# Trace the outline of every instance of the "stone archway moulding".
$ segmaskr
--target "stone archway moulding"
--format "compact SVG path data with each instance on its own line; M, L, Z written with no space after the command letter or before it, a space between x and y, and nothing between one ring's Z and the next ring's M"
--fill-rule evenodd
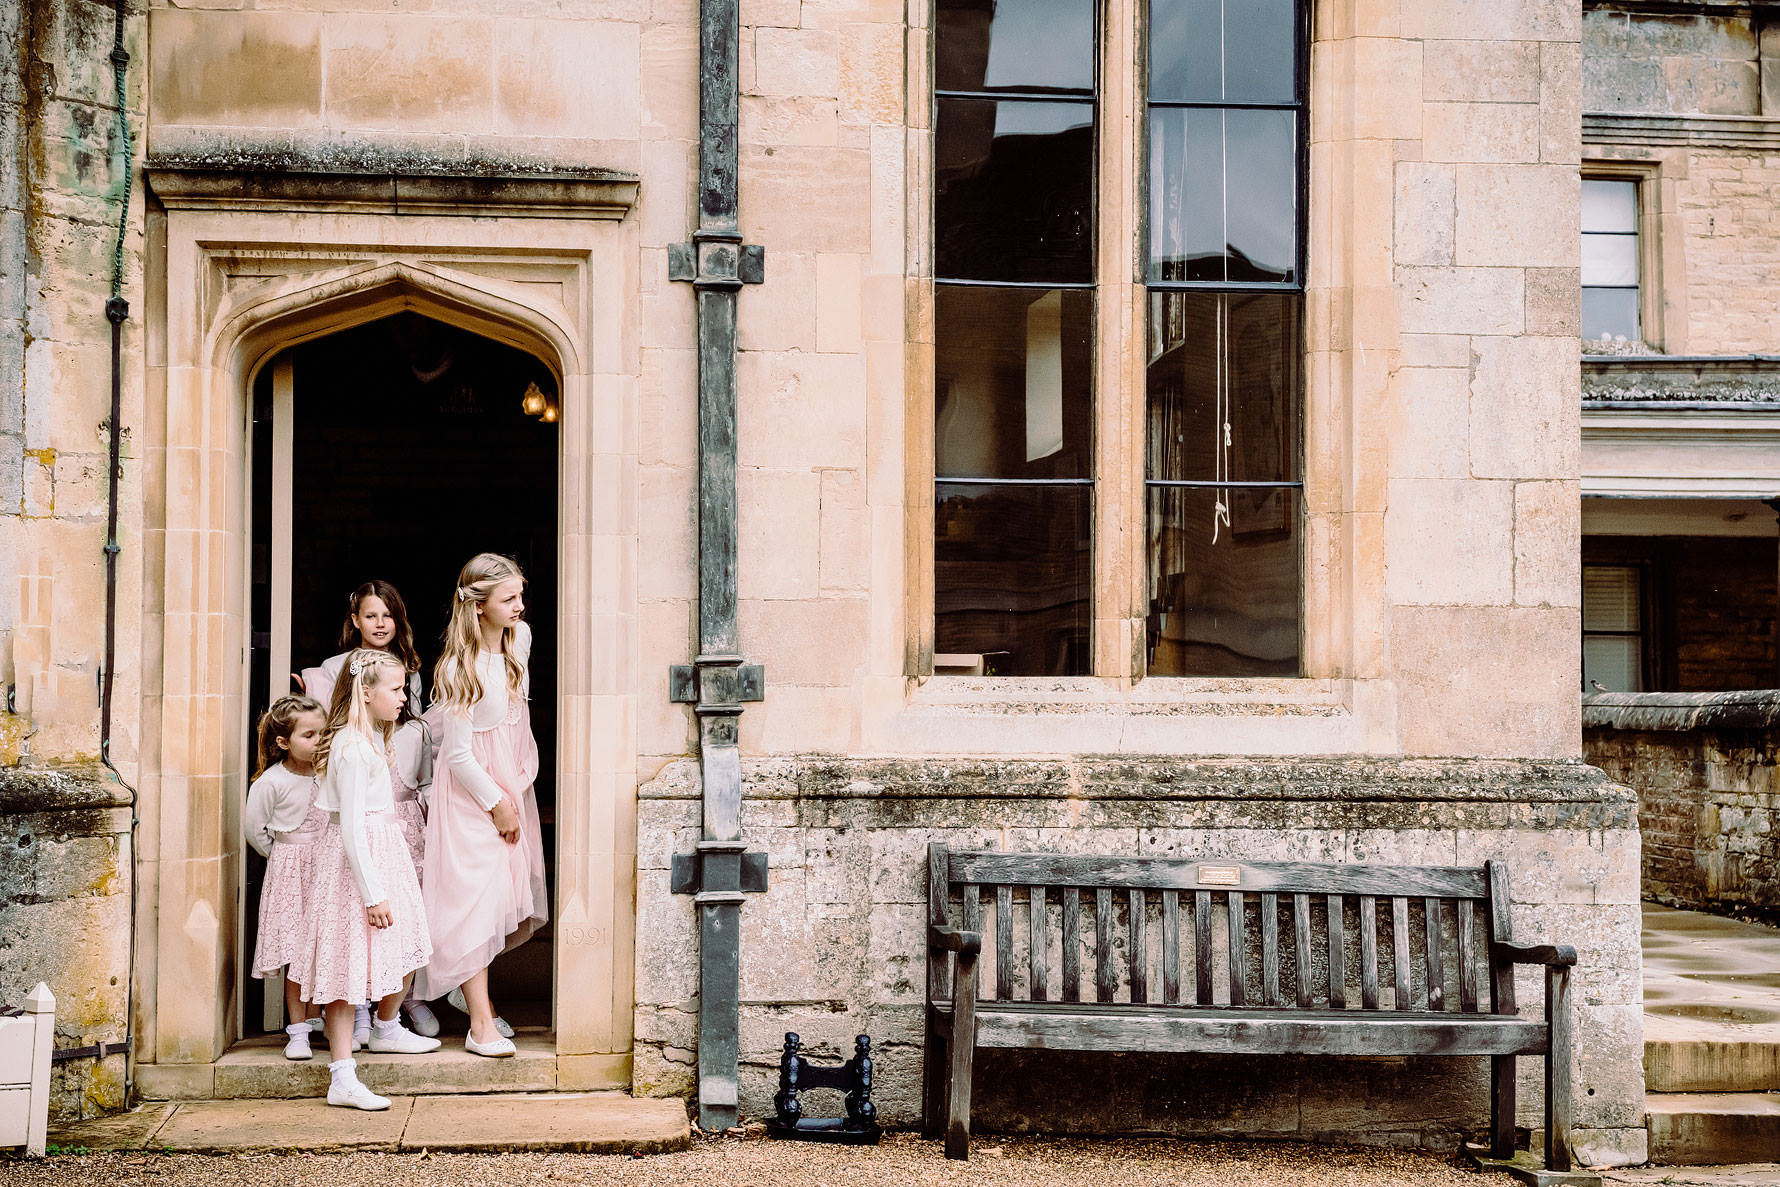
M142 755L144 885L138 1003L140 1082L150 1096L207 1096L229 1091L217 1062L239 1033L240 811L247 773L251 378L262 364L291 345L405 310L422 313L535 354L557 373L561 391L559 507L559 694L555 1088L627 1086L632 1010L635 750L636 497L635 393L638 250L635 222L606 212L585 218L458 217L468 211L405 215L171 205L151 217L145 470Z

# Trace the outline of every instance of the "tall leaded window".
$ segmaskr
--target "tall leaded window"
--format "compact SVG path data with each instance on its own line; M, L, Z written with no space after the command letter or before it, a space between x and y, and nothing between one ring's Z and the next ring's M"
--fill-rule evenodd
M937 0L934 34L934 670L1018 676L1090 674L1096 653L1120 675L1297 675L1300 655L1301 448L1306 19L1299 0L1149 0L1136 6L1137 36L1149 45L1148 69L1132 72L1109 50L1110 86L1102 84L1098 0ZM1146 618L1145 647L1090 646L1094 620L1132 625ZM1134 357L1096 358L1095 343L1124 343ZM1096 201L1132 193L1131 210L1097 211ZM1098 118L1108 95L1137 120ZM1097 226L1117 229L1119 250L1097 247ZM1119 171L1098 179L1100 145ZM1098 617L1090 604L1093 589L1113 595ZM1134 568L1140 536L1147 563ZM1097 451L1096 423L1109 433Z
M1146 476L1147 668L1151 675L1224 676L1297 675L1300 664L1302 509L1301 431L1306 20L1294 0L1149 0Z
M939 0L935 36L935 651L963 668L993 675L1075 675L1089 672L1093 468L1094 207L1097 44L1094 0Z

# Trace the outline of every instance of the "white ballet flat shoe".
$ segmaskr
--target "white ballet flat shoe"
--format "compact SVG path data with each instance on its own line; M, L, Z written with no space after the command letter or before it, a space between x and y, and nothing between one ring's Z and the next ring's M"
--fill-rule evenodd
M466 1002L460 987L452 990L447 996L446 1000L452 1007L467 1016L468 1011ZM494 1020L496 1028L503 1038L512 1039L514 1032L513 1027L501 1017L497 1015Z
M405 1001L402 1007L408 1014L412 1025L411 1029L417 1034L430 1038L439 1035L440 1024L436 1015L426 1003L418 1000Z
M502 1037L488 1043L480 1043L467 1034L465 1040L465 1051L481 1056L496 1058L513 1057L516 1053L516 1046L510 1038Z
M388 1109L391 1103L389 1099L378 1095L355 1079L346 1085L334 1084L330 1085L327 1102L330 1106L354 1108L367 1111L378 1111Z
M287 1042L283 1051L284 1057L288 1060L298 1061L311 1059L313 1055L310 1039L310 1030L304 1029L287 1035Z
M369 1051L376 1053L418 1054L434 1051L441 1046L440 1040L434 1037L423 1036L398 1025L393 1035L383 1035L374 1030L369 1041Z

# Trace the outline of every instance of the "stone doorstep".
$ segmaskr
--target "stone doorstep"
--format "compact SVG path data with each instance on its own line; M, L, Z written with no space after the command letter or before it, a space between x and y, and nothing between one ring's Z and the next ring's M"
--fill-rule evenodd
M595 1153L662 1153L688 1148L691 1132L684 1102L676 1098L635 1098L623 1093L456 1095L393 1098L389 1110L370 1112L329 1107L320 1096L297 1100L204 1100L149 1105L130 1113L62 1127L52 1131L51 1142L64 1147L168 1150L189 1153L229 1153L338 1150L471 1152L540 1151Z
M1650 1161L1654 1164L1685 1166L1768 1161L1780 1156L1780 1093L1743 1093L1707 1094L1647 1094L1646 1103Z
M1647 1015L1644 1063L1647 1091L1653 1093L1731 1093L1780 1091L1780 1039L1714 1041L1695 1038L1672 1038L1655 1035L1654 1019Z
M514 1039L519 1053L508 1059L489 1059L469 1054L451 1037L438 1051L422 1055L355 1054L361 1079L381 1095L415 1096L513 1092L590 1091L625 1091L630 1087L629 1056L559 1056L549 1032L520 1030ZM138 1065L137 1081L139 1093L148 1100L259 1100L312 1098L324 1094L328 1076L325 1048L308 1061L289 1061L282 1056L282 1036L268 1036L239 1043L214 1063L189 1065Z

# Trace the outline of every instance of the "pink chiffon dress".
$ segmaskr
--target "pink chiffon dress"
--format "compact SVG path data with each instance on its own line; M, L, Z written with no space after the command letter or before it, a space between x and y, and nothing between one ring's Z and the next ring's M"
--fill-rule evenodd
M422 873L425 838L426 796L432 780L433 750L426 726L420 719L413 719L398 726L387 749L396 814L418 875Z
M508 695L504 662L498 653L483 651L477 663L484 696L469 712L448 713L436 705L427 715L443 745L429 794L422 891L434 946L430 962L415 981L414 995L425 1000L444 995L487 966L502 953L525 943L550 917L540 822L533 784L540 756L530 725L527 679L519 696ZM521 829L517 844L502 839L489 813L503 793L516 801ZM529 657L530 629L521 622L516 643L521 664Z

